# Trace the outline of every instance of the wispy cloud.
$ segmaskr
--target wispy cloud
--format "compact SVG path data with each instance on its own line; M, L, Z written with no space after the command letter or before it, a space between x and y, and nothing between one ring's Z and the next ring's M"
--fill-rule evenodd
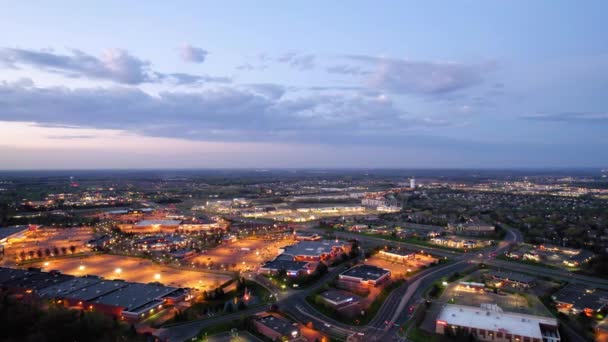
M123 84L134 85L145 83L158 83L168 81L173 81L177 84L199 84L203 82L219 82L226 83L230 79L223 77L212 77L204 75L196 75L173 73L163 73L152 69L150 62L133 56L126 50L114 48L105 50L101 56L97 57L75 49L71 50L69 54L61 54L50 51L40 51L24 49L6 48L0 48L0 59L10 66L27 65L44 71L62 74L69 77L108 80Z
M593 123L604 122L608 123L608 112L561 112L563 113L543 114L533 114L521 116L520 118L528 120L540 121L557 122L574 123L578 122L585 123Z
M360 55L345 55L344 58L356 63L360 63L369 67L373 67L374 71L370 74L366 81L369 86L386 91L401 94L415 94L438 95L451 93L460 90L470 88L483 82L485 76L495 68L495 63L470 64L451 62L412 61L412 60ZM349 66L343 70L357 70L355 66Z

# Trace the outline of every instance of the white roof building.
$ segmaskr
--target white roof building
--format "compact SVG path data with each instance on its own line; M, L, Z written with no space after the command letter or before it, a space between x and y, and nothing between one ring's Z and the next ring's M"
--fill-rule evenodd
M524 341L524 339L534 342L539 341L556 342L560 341L560 336L558 330L558 323L556 319L551 317L543 317L524 314L503 312L501 308L494 304L482 304L480 308L460 305L446 304L442 309L436 321L436 332L439 334L448 334L450 329L464 329L464 331L475 335L479 340L486 341Z

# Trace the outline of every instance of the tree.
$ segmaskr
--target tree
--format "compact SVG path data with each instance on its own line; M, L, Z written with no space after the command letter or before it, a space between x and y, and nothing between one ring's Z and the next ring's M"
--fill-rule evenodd
M63 255L67 254L67 248L64 246L61 247L61 252Z
M53 247L53 255L55 256L59 255L59 249L57 247Z
M42 258L43 254L44 254L42 250L40 249L39 248L36 252L38 258Z
M74 245L70 245L69 247L71 254L74 254L76 250L76 247Z
M51 255L51 250L48 248L46 248L44 252L45 256L48 257Z

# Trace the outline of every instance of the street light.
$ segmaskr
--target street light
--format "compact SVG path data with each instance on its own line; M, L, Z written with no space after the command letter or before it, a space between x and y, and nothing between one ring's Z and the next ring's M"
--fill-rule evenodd
M115 271L115 273L120 274L122 271L122 269L120 268L116 268Z
M84 265L80 265L79 268L80 272L81 271L85 270L85 266Z
M161 275L157 273L157 274L154 275L154 277L156 280L160 280L161 276Z

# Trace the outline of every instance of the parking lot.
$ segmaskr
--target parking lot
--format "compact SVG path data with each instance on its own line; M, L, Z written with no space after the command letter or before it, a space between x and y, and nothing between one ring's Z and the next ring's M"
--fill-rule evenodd
M483 291L478 291L458 285L458 281L448 286L441 297L441 301L468 306L479 306L485 303L498 304L504 311L536 315L550 315L549 312L537 297L531 294L512 293L494 294L491 290Z
M86 247L86 243L93 238L93 228L84 227L80 228L43 228L32 231L28 231L23 238L13 240L5 246L5 256L3 261L11 263L24 251L27 260L39 257L35 253L40 250L43 256L47 256L45 252L48 248L51 253L56 254L54 250L57 249L58 255L84 252L90 249Z
M190 260L191 262L200 266L217 269L240 270L255 270L262 263L276 257L279 253L279 248L296 243L292 238L278 240L260 239L244 239L233 242L229 242L209 250Z
M365 263L371 265L379 267L390 270L393 278L403 277L407 277L408 273L414 272L437 261L437 259L431 256L427 255L422 255L416 254L416 258L402 261L394 261L388 260L379 256L380 255L375 255L367 259L366 259Z
M144 283L155 282L159 282L169 286L186 287L202 290L209 290L217 287L232 278L226 275L216 274L178 269L170 267L157 265L148 260L134 257L130 257L110 255L94 255L90 256L57 259L26 265L29 267L41 267L45 270L58 270L64 273L78 276L91 275L101 276L108 279L122 279L127 281Z

